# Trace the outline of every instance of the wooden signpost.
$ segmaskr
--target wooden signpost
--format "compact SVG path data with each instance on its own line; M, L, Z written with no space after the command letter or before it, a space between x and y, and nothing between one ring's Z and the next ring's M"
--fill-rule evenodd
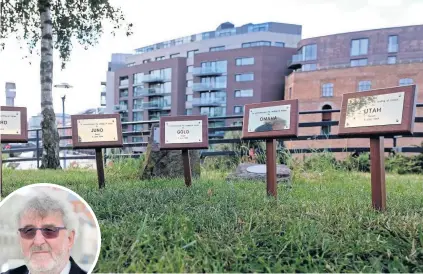
M205 115L199 115L197 116L170 116L160 117L159 127L160 141L160 150L182 150L182 156L184 171L185 182L186 186L191 186L192 182L191 170L189 154L189 149L208 149L209 144L208 139L208 117Z
M72 131L72 140L74 149L82 148L95 149L96 157L96 163L99 187L100 189L105 187L105 183L104 168L102 148L112 148L123 147L122 132L122 128L119 114L97 114L93 115L71 115Z
M397 135L412 136L415 118L416 98L417 94L416 89L416 85L410 85L406 86L402 86L371 90L369 91L343 94L338 136L347 137L357 137L370 138L371 181L372 201L372 206L376 209L382 211L386 209L385 165L384 160L384 137L393 137Z
M297 137L298 133L298 100L286 100L249 104L245 105L245 113L243 121L242 135L242 139L266 139L266 165L267 187L267 194L272 196L277 197L276 155L276 139L281 139L293 137Z
M0 117L1 115L0 124L0 137L1 143L28 143L27 118L27 108L23 107L0 106ZM0 147L0 198L2 198L3 194L2 169L2 147Z

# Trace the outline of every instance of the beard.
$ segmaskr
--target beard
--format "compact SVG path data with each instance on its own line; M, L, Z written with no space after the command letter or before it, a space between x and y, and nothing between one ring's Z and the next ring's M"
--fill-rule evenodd
M51 251L51 247L46 244L39 246L33 246L31 247L29 256L24 256L25 262L31 274L59 274L62 269L66 264L68 260L68 254L67 250L65 242L58 252L54 253ZM47 263L44 259L41 263L32 257L34 256L33 252L39 252L44 251L48 252L49 257Z

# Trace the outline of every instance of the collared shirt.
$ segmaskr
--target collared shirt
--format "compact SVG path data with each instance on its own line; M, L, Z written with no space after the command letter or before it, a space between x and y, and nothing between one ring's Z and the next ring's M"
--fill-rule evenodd
M71 265L70 261L69 260L67 264L64 268L60 273L61 274L68 274L70 273ZM28 274L31 274L30 270L29 272L28 270Z

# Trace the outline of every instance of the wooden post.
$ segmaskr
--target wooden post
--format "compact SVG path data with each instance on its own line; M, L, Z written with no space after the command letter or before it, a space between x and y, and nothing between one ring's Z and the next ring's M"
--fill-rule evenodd
M375 209L382 211L386 210L386 187L385 180L384 147L384 137L371 137L370 140L370 150L371 172L371 182L372 200L372 204Z
M184 170L185 184L187 187L191 186L192 182L191 175L191 169L190 164L189 153L188 149L182 149L182 157Z
M0 145L0 200L3 196L3 188L2 173L2 164L3 166L2 157L2 145Z
M277 186L276 165L276 139L267 139L266 142L266 164L267 186L267 194L272 196L277 197Z
M104 170L103 159L102 148L95 148L96 156L96 162L98 179L99 187L100 189L105 187L105 179Z

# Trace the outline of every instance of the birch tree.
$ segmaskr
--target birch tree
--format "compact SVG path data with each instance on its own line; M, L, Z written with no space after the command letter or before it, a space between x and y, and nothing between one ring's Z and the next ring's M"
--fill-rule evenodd
M26 42L30 54L36 53L40 56L41 108L42 120L41 125L42 132L43 152L40 169L60 169L59 150L59 136L56 124L55 112L53 108L52 86L53 82L53 53L54 49L58 51L61 62L61 68L64 69L69 59L74 42L79 42L86 49L97 44L99 39L104 32L104 23L110 23L112 35L121 29L128 36L132 34L132 23L127 23L121 8L110 5L110 0L0 0L0 53L5 47L5 40L12 36L21 41Z

